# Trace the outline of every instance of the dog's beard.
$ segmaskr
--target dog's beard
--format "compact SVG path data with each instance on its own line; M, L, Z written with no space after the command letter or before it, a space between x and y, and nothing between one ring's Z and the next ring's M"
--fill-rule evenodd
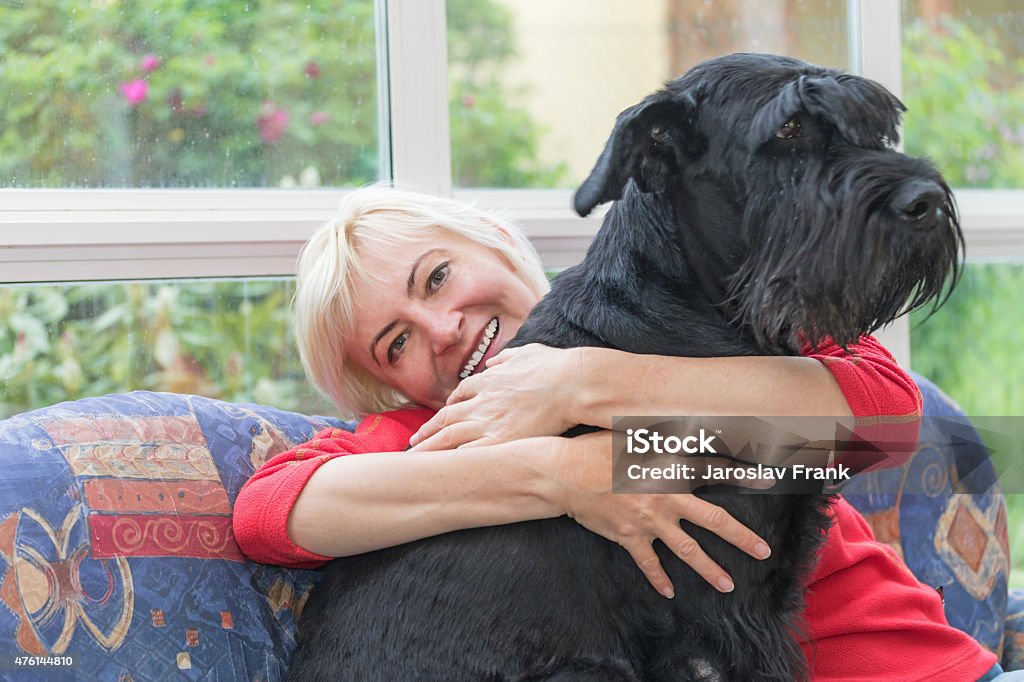
M950 189L941 182L945 195L934 229L918 231L900 219L890 207L893 190L904 177L871 170L857 174L853 168L832 167L824 183L813 172L787 181L793 183L784 195L796 198L812 197L811 202L780 201L779 192L748 202L743 231L754 248L729 285L728 305L737 323L749 328L759 346L778 352L798 353L806 342L816 347L828 337L844 347L907 313L932 304L934 310L947 299L957 279L963 247L962 237ZM779 230L769 235L773 225Z

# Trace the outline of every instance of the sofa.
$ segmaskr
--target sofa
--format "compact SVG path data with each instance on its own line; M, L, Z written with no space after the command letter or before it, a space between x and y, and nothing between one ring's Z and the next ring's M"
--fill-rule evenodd
M330 418L301 415L259 405L235 404L191 395L133 392L64 403L0 420L0 672L0 679L148 681L181 680L277 680L284 679L302 609L319 572L284 569L246 561L233 540L231 508L241 485L261 463L327 427L353 428L353 424ZM1006 669L1024 668L1024 598L1007 592L1009 558L1005 503L975 433L955 440L962 446L952 447L946 434L929 434L926 420L917 454L903 466L858 476L842 492L870 521L879 540L890 544L922 581L943 591L948 620L1000 655ZM948 417L970 430L956 405L927 380L915 376L924 394L925 415ZM976 494L952 494L967 473Z

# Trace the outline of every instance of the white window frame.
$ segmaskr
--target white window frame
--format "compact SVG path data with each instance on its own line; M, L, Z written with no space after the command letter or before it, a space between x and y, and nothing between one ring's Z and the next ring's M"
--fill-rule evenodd
M290 275L300 246L332 211L342 190L144 190L0 190L0 283L189 277ZM397 184L467 200L501 211L524 227L549 267L563 267L579 261L600 224L600 214L581 219L571 212L570 190L455 190L451 187L445 10L444 0L378 0L378 56L388 75L380 97L380 109L390 125L382 125L382 163ZM956 191L970 259L1024 259L1024 190L960 190ZM899 95L900 89L900 4L898 0L848 0L852 69L881 82ZM885 340L904 363L909 362L909 333L905 322L886 332Z

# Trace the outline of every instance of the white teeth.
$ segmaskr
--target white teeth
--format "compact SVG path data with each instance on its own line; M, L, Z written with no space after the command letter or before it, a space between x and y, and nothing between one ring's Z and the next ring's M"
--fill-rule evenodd
M498 327L498 323L497 318L492 318L486 327L480 343L476 351L474 351L469 361L462 370L459 375L460 380L467 378L474 370L486 352L493 339Z

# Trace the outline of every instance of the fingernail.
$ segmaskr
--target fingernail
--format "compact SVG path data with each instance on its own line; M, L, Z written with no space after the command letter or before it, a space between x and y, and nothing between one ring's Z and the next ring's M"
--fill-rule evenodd
M671 586L667 586L661 589L661 594L669 599L673 599L675 595L674 590Z
M720 590L727 593L733 591L735 586L733 582L730 578L726 577L720 577L717 582Z
M760 559L764 559L768 558L771 554L770 548L767 544L763 542L758 542L753 548L754 553L756 557Z

